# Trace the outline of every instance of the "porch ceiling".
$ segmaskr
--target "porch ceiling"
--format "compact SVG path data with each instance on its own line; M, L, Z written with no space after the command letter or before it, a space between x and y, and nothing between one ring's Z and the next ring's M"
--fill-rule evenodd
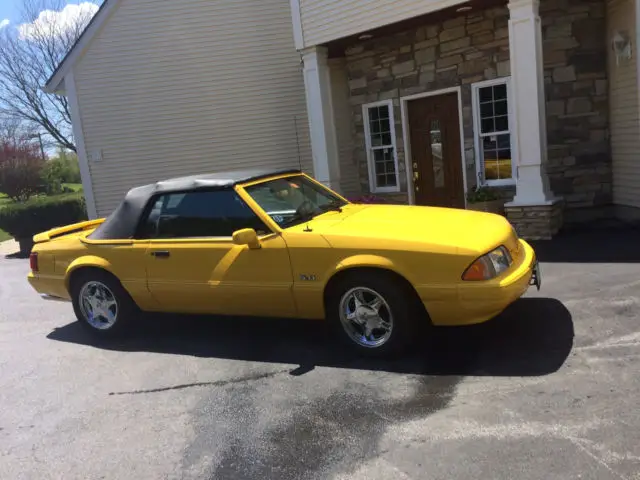
M452 7L427 14L418 16L371 30L360 32L356 34L333 41L327 44L329 58L339 58L344 56L346 49L353 45L364 41L360 37L365 34L369 35L373 38L378 38L388 36L422 26L441 22L448 19L461 15L460 8L470 7L473 10L479 11L493 7L506 5L509 0L469 0L468 2ZM463 13L470 13L466 11Z

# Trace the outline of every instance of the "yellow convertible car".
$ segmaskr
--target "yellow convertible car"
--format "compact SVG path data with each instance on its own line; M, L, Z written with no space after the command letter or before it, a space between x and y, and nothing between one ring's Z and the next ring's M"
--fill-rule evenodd
M97 335L108 336L124 331L143 312L327 319L341 338L361 352L385 354L402 350L414 339L417 327L478 324L496 316L534 285L540 288L540 273L534 251L502 216L468 210L401 205L355 205L299 170L278 171L238 171L173 179L131 189L110 217L57 228L34 236L29 283L45 298L72 302L78 320Z

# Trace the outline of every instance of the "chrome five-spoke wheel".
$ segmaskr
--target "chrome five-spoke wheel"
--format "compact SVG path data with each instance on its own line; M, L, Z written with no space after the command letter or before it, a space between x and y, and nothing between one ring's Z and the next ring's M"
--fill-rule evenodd
M372 269L364 269L345 273L328 286L326 299L327 317L332 328L346 346L352 350L367 356L389 358L406 352L415 342L418 322L427 320L421 307L420 300L407 282L393 273Z
M385 344L392 335L394 322L391 309L384 297L373 289L359 286L350 289L342 295L339 306L340 320L344 329L351 339L359 345L369 348L376 348Z
M114 326L118 319L118 303L114 294L108 286L101 282L92 280L84 284L80 290L79 299L79 305L83 316L87 323L92 327L99 330L105 330Z

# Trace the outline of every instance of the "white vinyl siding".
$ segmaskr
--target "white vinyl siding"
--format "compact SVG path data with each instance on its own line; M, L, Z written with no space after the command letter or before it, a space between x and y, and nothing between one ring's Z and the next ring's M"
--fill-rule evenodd
M304 45L308 47L318 45L330 41L421 15L437 11L457 4L464 3L465 0L299 0Z
M289 0L184 0L177 2L150 0L120 0L119 4L74 68L83 133L88 154L101 151L103 160L89 162L98 215L106 215L114 208L128 189L136 185L175 176L244 168L291 168L299 165L296 123L303 170L312 173L308 123L300 57L294 48Z
M635 10L634 0L608 1L608 33L607 38L610 43L617 30L626 31L630 36L632 44L632 56L630 60L621 60L617 65L615 52L610 48L609 52L610 104L610 121L613 167L613 199L615 204L636 207L640 207L640 132L637 65L638 45L636 41Z

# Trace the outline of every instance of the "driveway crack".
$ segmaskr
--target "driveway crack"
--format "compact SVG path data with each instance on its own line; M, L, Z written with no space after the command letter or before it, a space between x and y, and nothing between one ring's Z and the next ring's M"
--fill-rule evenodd
M134 395L156 393L198 387L217 387L260 380L273 377L285 373L289 373L289 369L270 372L260 373L232 379L207 382L196 382L192 383L175 385L171 386L152 389L145 389L130 391L114 392L110 392L108 396L125 395Z

